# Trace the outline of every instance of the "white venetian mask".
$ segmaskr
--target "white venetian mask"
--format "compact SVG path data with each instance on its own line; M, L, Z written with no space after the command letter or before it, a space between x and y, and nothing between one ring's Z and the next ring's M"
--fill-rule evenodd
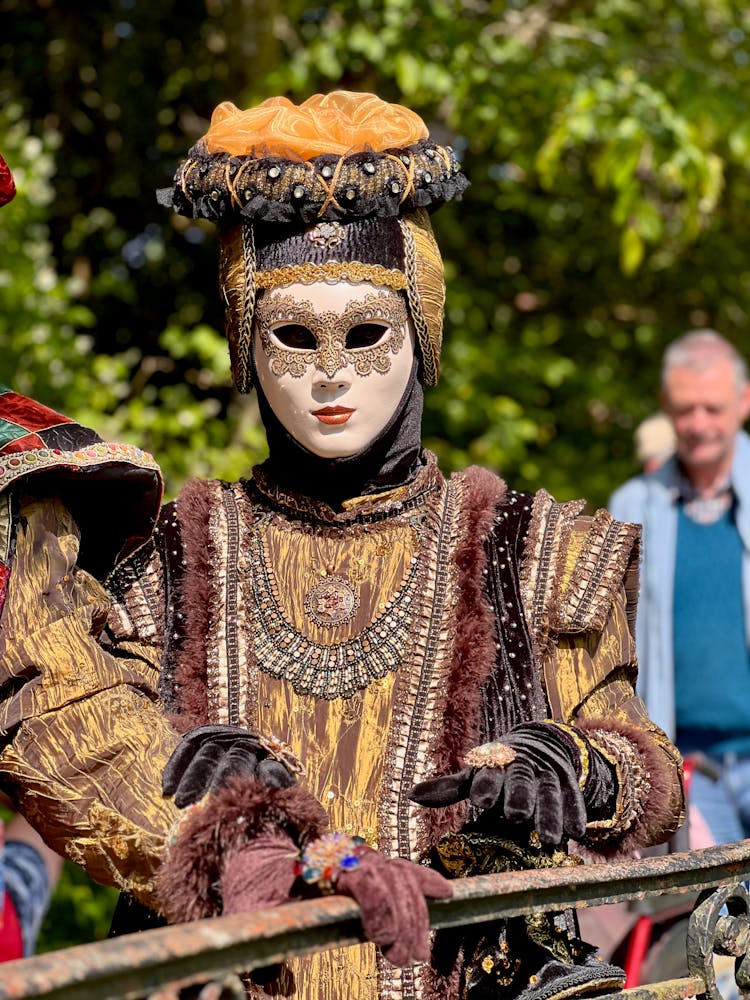
M414 336L403 296L395 290L379 288L370 282L332 284L317 282L309 284L296 283L261 293L255 311L255 364L260 385L278 420L297 441L314 454L325 458L346 457L362 452L384 429L402 398L410 376L414 355Z

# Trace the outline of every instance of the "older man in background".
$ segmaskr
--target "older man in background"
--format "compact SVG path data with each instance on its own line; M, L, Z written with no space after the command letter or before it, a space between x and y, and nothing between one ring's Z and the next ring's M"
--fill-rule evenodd
M662 363L662 406L674 425L677 453L656 471L631 479L613 494L608 506L615 517L642 523L644 560L638 616L639 686L652 718L668 732L684 755L697 755L709 766L695 770L690 799L708 823L716 843L732 842L750 836L750 437L741 429L750 412L750 388L746 363L731 344L714 330L693 330L669 345Z

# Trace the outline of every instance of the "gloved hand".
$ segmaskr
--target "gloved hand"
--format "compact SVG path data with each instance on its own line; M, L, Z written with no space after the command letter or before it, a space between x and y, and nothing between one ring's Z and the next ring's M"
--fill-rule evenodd
M293 785L301 768L289 749L279 745L278 751L270 742L239 726L225 725L205 725L187 733L166 764L162 778L163 795L174 795L175 805L181 808L197 801L207 792L216 793L231 776L247 776L262 782L271 788L284 788Z
M446 899L452 895L451 883L434 870L402 858L388 858L376 851L367 850L356 869L342 872L335 883L335 892L353 898L360 906L363 929L367 939L379 945L385 958L394 965L403 967L419 961L426 961L430 958L429 920L426 899Z
M585 835L587 819L602 818L613 811L617 785L614 769L598 750L579 732L574 736L552 723L528 723L515 726L497 745L498 753L512 759L501 766L480 766L483 747L468 756L469 762L462 771L422 782L412 789L410 799L426 807L448 806L467 799L480 810L492 812L492 817L515 823L530 822L544 844L557 845L566 837L579 840ZM586 748L586 776L579 743ZM583 775L583 789L578 781ZM502 748L509 748L507 755Z
M449 898L452 894L451 883L434 870L401 858L389 858L367 846L363 840L332 831L308 843L297 862L296 870L306 884L323 893L334 893L351 897L359 904L365 938L380 946L384 957L394 965L404 966L429 959L429 918L425 898Z
M296 880L295 860L299 849L287 832L277 828L269 830L255 837L228 857L224 865L220 883L222 899L222 914L227 915L249 912L289 902L292 897L292 889ZM277 979L281 971L281 965L274 964L252 972L250 979L256 983L266 983Z

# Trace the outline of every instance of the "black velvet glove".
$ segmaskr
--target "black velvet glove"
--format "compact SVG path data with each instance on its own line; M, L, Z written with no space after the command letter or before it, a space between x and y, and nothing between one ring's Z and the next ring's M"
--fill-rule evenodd
M262 782L271 788L286 788L295 783L299 767L291 752L285 749L276 750L270 742L239 726L225 725L208 725L194 729L185 735L165 766L162 778L162 787L164 796L174 795L175 804L180 808L194 803L208 792L215 793L233 776L247 776Z
M585 833L587 821L604 818L614 813L617 784L614 769L598 750L577 730L574 735L553 723L527 723L516 726L502 738L501 745L510 748L515 757L503 767L468 766L459 772L425 781L413 787L410 798L418 804L429 807L448 806L467 799L489 819L531 824L544 844L557 845L565 838L581 839ZM588 773L582 790L579 783L583 765L580 742L588 758Z

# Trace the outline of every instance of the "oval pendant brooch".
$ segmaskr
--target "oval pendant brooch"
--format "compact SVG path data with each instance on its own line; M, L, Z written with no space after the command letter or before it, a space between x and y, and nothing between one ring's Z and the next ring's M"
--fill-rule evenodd
M310 590L305 599L304 606L306 614L316 624L322 626L335 626L343 624L351 620L359 607L359 596L346 578L337 576L326 576Z

